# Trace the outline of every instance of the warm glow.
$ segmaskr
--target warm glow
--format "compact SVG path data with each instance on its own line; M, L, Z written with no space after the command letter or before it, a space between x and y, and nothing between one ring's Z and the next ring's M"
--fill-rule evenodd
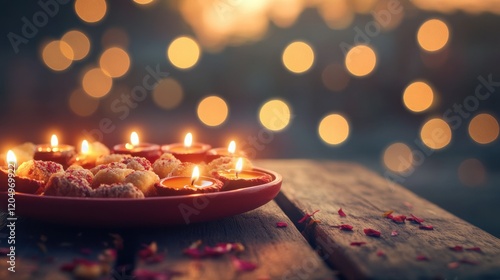
M68 55L64 51L63 54L69 59L76 60L80 60L86 57L90 50L90 40L85 34L80 31L76 30L72 30L64 34L61 39L61 42L64 42L70 46L72 50L73 55Z
M434 98L434 94L432 88L426 83L421 81L417 81L412 83L413 84L408 85L404 92L403 97L404 105L410 110L414 112L420 112L424 111L429 108L432 104Z
M440 149L446 147L450 142L452 138L452 134L450 126L442 119L438 118L434 118L426 122L421 129L420 134L422 140L425 145L432 149Z
M185 148L189 148L191 147L193 142L193 138L192 133L187 133L184 140L184 146Z
M86 22L90 23L94 23L100 21L105 15L107 11L107 5L105 0L76 0L74 5L75 11L80 19Z
M321 15L328 26L332 29L338 30L347 28L353 22L354 18L354 12L352 11L351 4L349 0L326 0L319 2L318 9Z
M82 86L85 92L90 96L95 98L99 98L104 96L109 93L112 87L113 83L112 78L101 70L101 68L94 68L87 71L84 75L82 81Z
M72 63L74 57L74 53L72 47L67 43L63 41L55 40L49 43L43 48L42 53L42 58L45 64L51 69L55 71L62 71L68 68Z
M132 0L136 3L140 5L147 5L152 3L156 0Z
M437 19L432 19L423 23L420 27L417 34L417 39L419 44L421 48L427 51L432 52L437 51L441 49L448 43L449 37L449 29L445 22Z
M51 146L52 147L57 147L58 145L58 139L56 135L54 133L51 137L51 142L50 140Z
M236 149L236 145L235 141L231 141L228 146L228 151L230 155L231 153L231 155L235 153Z
M13 151L11 150L10 149L7 153L6 158L8 164L11 164L15 166L17 163L17 159Z
M330 114L322 119L318 127L318 132L321 139L328 144L333 145L337 145L342 143L348 138L349 134L349 125L345 117L339 114Z
M366 45L358 45L349 50L345 59L345 64L347 69L352 75L362 77L360 76L365 76L371 73L374 69L376 65L377 58L375 53L373 49Z
M235 169L236 173L236 176L242 171L243 167L243 158L239 157L236 163Z
M292 43L287 46L283 53L282 58L283 63L288 70L294 73L302 73L310 69L314 62L314 51L306 42L297 41Z
M111 47L103 52L100 58L99 63L102 70L111 77L115 78L120 77L126 74L130 67L130 57L126 51L118 47Z
M385 149L383 156L383 162L386 168L394 172L401 173L407 171L412 168L414 159L412 151L406 144L402 143L393 143Z
M136 133L135 131L131 133L130 140L131 145L135 146L139 145L139 137L137 133L137 131Z
M479 186L485 183L487 178L487 172L485 167L482 162L474 158L470 158L472 159L467 159L463 161L460 165L458 169L458 175L459 179L463 184L467 186L474 187Z
M154 89L152 94L153 100L155 104L164 109L172 109L176 107L180 104L183 99L183 89L180 83L176 80L172 78L165 78L158 82L158 83Z
M176 67L183 69L188 69L192 67L196 64L199 59L200 55L200 49L197 43L194 39L187 37L179 37L174 40L169 46L167 52L167 56L171 63Z
M480 144L488 144L494 141L498 138L499 134L499 124L497 120L491 115L486 113L482 113L474 117L471 121L468 128L469 134L472 139L476 142Z
M199 179L200 175L200 173L198 165L196 165L193 169L193 170L191 178L191 185L195 185L193 184Z
M87 140L83 140L81 146L80 153L83 154L88 154L89 152L89 144Z
M350 77L346 71L344 67L339 64L330 64L323 70L322 75L322 81L326 88L336 92L341 91L346 88L350 81Z
M94 98L85 93L82 89L77 89L70 94L69 99L69 106L72 111L77 115L83 117L92 115L97 109L99 105L99 99Z
M217 126L223 123L227 119L228 113L228 107L226 102L221 98L217 96L210 96L203 99L199 104L197 110L197 114L199 118L205 125L212 126Z
M276 100L271 100L267 102L260 108L259 115L259 120L264 127L270 130L274 131L278 131L283 129L289 125L291 117L291 111L289 106L283 101L275 99Z

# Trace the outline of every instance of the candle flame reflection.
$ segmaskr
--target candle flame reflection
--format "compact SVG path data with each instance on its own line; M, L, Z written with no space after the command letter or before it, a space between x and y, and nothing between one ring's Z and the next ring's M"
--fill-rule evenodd
M233 155L234 154L236 149L236 145L235 141L231 141L228 147L228 151L230 155Z
M89 152L89 144L87 140L83 140L81 146L80 153L83 154L88 154Z
M200 175L199 167L196 165L193 170L191 178L191 186L193 186L195 182L199 179Z
M54 133L51 137L51 147L57 147L58 145L58 139L56 135Z
M189 148L192 146L193 138L192 134L191 133L187 133L184 140L184 147Z

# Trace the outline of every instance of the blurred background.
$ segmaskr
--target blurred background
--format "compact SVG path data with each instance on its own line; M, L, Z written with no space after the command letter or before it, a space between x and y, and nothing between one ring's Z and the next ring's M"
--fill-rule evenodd
M186 132L193 132L195 140L225 147L232 138L253 158L308 158L353 161L364 165L498 237L500 233L500 153L499 136L500 52L500 0L413 0L136 0L132 1L104 0L7 1L1 15L2 25L0 100L0 152L23 142L48 143L51 134L56 133L62 143L77 145L85 138L101 141L109 146L127 142L131 131L138 131L142 141L163 144L182 141Z

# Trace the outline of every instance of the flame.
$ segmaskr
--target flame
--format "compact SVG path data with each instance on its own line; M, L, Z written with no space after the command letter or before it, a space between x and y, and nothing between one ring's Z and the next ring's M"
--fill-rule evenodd
M243 158L239 157L241 158L238 158L235 168L235 174L237 178L238 176L238 174L242 171L243 167Z
M191 178L191 185L195 185L193 184L199 179L200 175L199 167L196 165L193 170Z
M136 146L139 145L139 139L138 134L134 131L133 133L132 131L130 138L130 142L132 146Z
M54 133L51 137L51 147L57 147L58 145L58 139L56 135Z
M89 152L89 144L87 140L83 140L81 146L80 153L83 154L88 154Z
M17 160L15 155L13 151L11 150L10 149L7 153L6 158L7 156L7 163L10 164L14 165L14 167L17 163Z
M233 155L234 154L236 149L236 145L235 141L231 141L228 147L228 151L230 155Z
M184 147L189 148L192 146L193 138L191 133L187 133L184 140Z

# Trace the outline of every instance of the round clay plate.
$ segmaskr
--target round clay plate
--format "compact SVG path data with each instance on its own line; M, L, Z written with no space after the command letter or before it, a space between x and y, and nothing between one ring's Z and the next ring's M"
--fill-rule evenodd
M279 192L282 181L281 175L273 171L257 168L253 169L267 173L273 177L273 181L265 184L234 190L203 194L162 197L151 197L143 199L76 198L68 197L44 196L20 193L15 194L15 215L53 223L81 226L102 227L127 227L150 226L184 225L197 222L208 221L239 214L255 209L272 200ZM6 192L0 192L0 209L6 212L8 196Z

